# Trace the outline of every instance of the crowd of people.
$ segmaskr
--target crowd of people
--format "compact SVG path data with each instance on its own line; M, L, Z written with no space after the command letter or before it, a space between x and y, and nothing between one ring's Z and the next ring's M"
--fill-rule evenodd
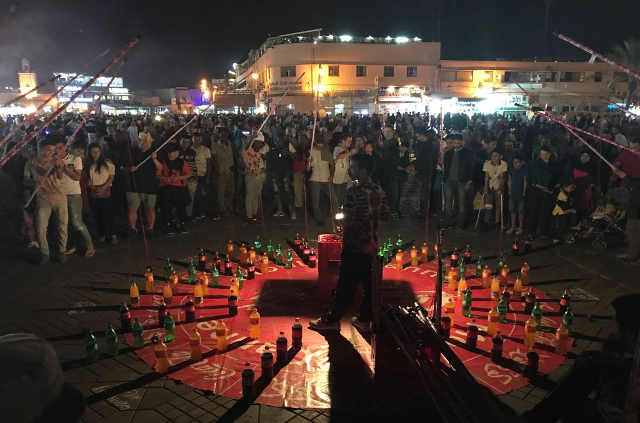
M277 219L298 219L306 210L319 225L331 220L342 205L350 182L349 159L360 152L373 158L372 180L383 188L393 218L424 218L427 213L437 214L461 228L500 228L514 236L549 237L561 241L571 228L592 215L599 205L625 211L631 247L628 259L640 259L640 232L637 200L640 181L640 157L632 152L587 138L602 156L615 165L613 170L562 127L541 117L449 114L443 118L444 136L439 135L440 120L438 115L418 114L327 116L319 118L313 135L313 115L289 113L271 115L260 132L256 131L266 116L239 114L202 114L161 149L157 149L192 116L166 114L161 116L92 116L84 122L78 114L64 114L1 169L11 182L4 213L14 222L27 246L40 249L41 264L52 258L64 262L69 254L95 255L95 243L118 243L122 236L186 232L191 225L204 219L222 220L237 215L254 224L270 214ZM629 119L622 114L566 113L562 120L640 152L640 120ZM34 128L17 118L0 119L0 140L18 125L24 126L2 148L6 152ZM48 239L56 239L52 253ZM67 148L70 136L81 126Z

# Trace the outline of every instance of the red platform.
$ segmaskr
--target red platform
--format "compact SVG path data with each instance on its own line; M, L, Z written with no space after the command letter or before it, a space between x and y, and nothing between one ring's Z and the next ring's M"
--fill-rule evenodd
M255 280L246 280L240 294L238 316L223 318L229 330L229 343L242 340L249 341L223 354L216 354L168 376L192 386L232 398L241 398L241 373L245 363L251 363L257 378L260 374L260 356L266 345L275 350L275 341L280 331L284 331L291 344L291 326L296 316L300 316L303 324L303 347L288 365L280 371L258 398L257 402L270 405L300 408L329 408L331 404L328 382L330 365L327 342L322 335L307 329L308 322L319 315L329 305L317 300L318 272L306 266L299 260L294 260L294 269L271 266L267 275L257 275ZM399 271L389 264L383 271L383 294L386 303L407 303L416 300L431 312L436 272L434 261L414 267L408 266ZM527 384L527 379L521 374L492 362L486 355L471 351L463 346L451 345L478 382L488 387L496 394L503 394ZM188 336L196 326L202 337L203 353L216 347L215 331L216 317L227 315L226 298L205 299L205 305L220 305L217 309L198 309L196 318L211 317L211 321L184 324L176 327L176 340L168 344L170 364L177 364L190 358ZM529 317L519 313L523 306L514 302L508 317L514 323L500 324L500 332L512 338L504 340L504 356L521 363L526 361L526 350L520 341L523 336L523 322ZM554 334L538 332L535 350L540 356L539 368L541 373L548 373L564 361L564 356L553 353ZM480 289L478 279L470 278L467 283L473 288L475 315L481 315L475 322L482 330L486 323L486 311L492 304L489 289ZM370 347L349 323L342 322L342 335L352 343L363 359L373 369ZM262 313L260 339L249 340L248 310L256 303ZM464 328L471 320L462 316L458 299L454 328L450 337L464 342L466 335ZM145 325L157 325L157 311L134 309L131 313ZM161 286L156 286L158 294L141 296L141 306L159 304L161 300ZM151 366L155 361L152 346L137 350L138 355ZM488 353L492 345L491 340L479 335L477 347ZM560 317L544 316L542 324L556 329L560 323ZM559 311L558 302L542 302L543 312ZM170 310L178 322L184 319L182 307ZM193 286L179 284L178 293L192 293ZM147 341L162 330L147 330L144 335ZM187 301L188 296L175 296L174 303L182 304ZM209 293L226 295L227 289L209 289ZM447 293L445 284L443 304L455 293ZM229 285L229 277L220 277L221 285ZM536 290L537 298L545 298L544 294ZM535 281L535 270L531 275Z

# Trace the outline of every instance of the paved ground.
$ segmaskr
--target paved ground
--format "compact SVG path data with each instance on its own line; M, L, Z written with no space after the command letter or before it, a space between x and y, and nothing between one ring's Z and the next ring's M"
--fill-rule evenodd
M283 220L271 219L265 225L249 226L237 219L214 223L210 222L194 226L189 234L170 238L160 235L149 242L148 256L141 240L123 240L119 245L100 248L97 255L91 259L75 257L66 265L52 264L36 268L25 260L25 252L4 246L0 260L3 271L3 294L0 298L0 333L15 331L29 331L48 338L77 333L88 327L101 331L108 322L118 322L117 313L112 311L83 313L33 311L45 307L65 307L84 304L114 304L122 300L122 295L77 289L72 287L92 285L103 287L128 288L128 278L116 272L140 272L151 259L162 256L184 257L195 253L199 246L214 248L227 239L253 239L258 234L264 239L283 240L298 231L304 233L305 225L301 218L296 224ZM577 317L574 328L576 340L573 351L577 354L602 347L604 340L616 331L615 321L605 317L614 315L610 300L622 294L640 291L635 275L636 269L615 261L612 253L600 254L588 248L572 246L561 246L536 252L527 257L532 266L541 266L532 276L539 288L554 296L559 296L564 288L581 289L598 300L573 304L575 313L594 315L593 319ZM82 421L137 422L174 422L234 420L244 422L323 422L331 419L331 412L276 408L258 405L243 407L235 401L178 384L165 377L89 406ZM150 373L150 369L131 352L84 367L79 367L66 371L66 379L87 395ZM528 386L500 397L501 401L519 414L526 413L550 395L564 379L575 360L569 359L549 376L552 383L544 386ZM444 235L447 247L472 243L475 252L488 256L494 255L503 243L508 251L510 239L502 240L494 233L477 233L451 230ZM424 235L424 221L402 220L386 224L380 229L384 238L401 234L404 239L422 242ZM80 359L83 355L81 342L74 340L61 340L54 343L62 362ZM309 236L329 231L310 224ZM340 410L347 413L359 410Z

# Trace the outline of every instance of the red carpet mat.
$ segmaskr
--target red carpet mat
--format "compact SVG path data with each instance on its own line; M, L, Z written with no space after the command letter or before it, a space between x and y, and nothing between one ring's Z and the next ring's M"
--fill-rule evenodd
M267 345L275 355L275 342L280 331L284 332L291 347L291 328L295 317L301 317L303 328L303 346L286 366L282 368L257 399L258 404L299 408L329 408L331 404L328 382L329 369L328 344L323 336L306 328L308 323L328 308L327 289L318 284L316 269L310 269L297 259L290 270L270 264L268 275L262 275L257 272L255 280L245 280L240 295L238 313L235 317L228 317L227 300L228 288L209 288L208 294L221 298L205 298L204 305L211 308L196 310L196 319L210 320L176 325L176 340L167 344L170 364L177 364L190 358L189 336L196 327L201 334L203 354L216 348L216 316L223 318L228 328L230 349L222 354L215 354L183 369L170 373L170 377L194 387L232 398L240 398L242 394L241 374L247 362L254 371L257 379L260 375L260 356ZM477 350L472 350L463 345L466 338L466 326L473 319L463 317L461 311L461 299L458 298L451 336L454 349L478 382L488 387L496 394L503 394L527 384L527 379L520 373L493 363L488 356L492 346L491 338L478 336ZM400 271L390 264L384 270L383 298L386 303L411 305L415 299L431 312L436 273L434 261L414 267L406 267ZM522 342L525 322L529 316L519 312L525 308L517 301L513 301L508 317L510 324L499 324L499 332L505 336L503 356L525 364L527 351ZM551 371L561 363L565 357L553 352L554 334L538 332L534 349L539 355L539 372L545 374ZM467 281L474 295L472 314L480 331L486 329L487 313L492 304L489 289L480 289L480 280L472 278ZM163 283L156 283L156 295L141 295L140 308L132 308L132 317L138 317L143 325L152 327L158 324L157 311L141 307L161 304ZM342 325L341 332L351 343L373 370L370 347L346 320ZM260 339L249 340L248 312L256 304L261 314ZM555 329L560 323L558 302L541 302L543 312L556 312L557 316L543 316L542 325ZM186 302L190 296L175 294L169 308L177 323L185 320L184 308L178 306ZM135 352L151 366L155 363L153 347L146 347ZM193 294L193 286L180 283L176 294ZM163 330L151 329L144 332L145 341L149 342L154 333L163 334ZM219 276L220 284L229 287L230 277ZM443 304L452 296L445 285ZM536 290L537 299L545 298L544 294ZM476 269L469 264L467 271L469 275ZM144 280L137 283L144 288ZM180 279L187 279L184 272ZM535 270L531 276L535 281Z

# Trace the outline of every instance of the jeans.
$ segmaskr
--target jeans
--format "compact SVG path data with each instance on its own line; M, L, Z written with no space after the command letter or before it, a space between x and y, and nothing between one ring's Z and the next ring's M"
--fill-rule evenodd
M233 203L235 188L234 175L230 172L216 174L216 187L218 210L219 214L231 214L233 210Z
M188 202L188 192L185 193L186 187L170 186L163 186L160 191L160 204L162 215L162 225L167 228L173 219L174 221L174 215L173 211L175 207L175 219L176 223L181 224L185 222L187 216L186 209Z
M255 218L258 211L261 194L265 177L263 174L257 176L252 174L247 174L249 175L245 175L245 181L246 195L245 199L246 213L247 218Z
M38 240L40 248L40 253L44 256L49 256L50 254L47 238L47 230L52 213L55 217L56 221L57 251L58 254L62 254L66 251L67 238L68 234L67 230L68 222L68 210L66 202L54 203L49 203L43 200L38 200L35 214L36 220L36 228Z
M333 184L334 198L333 197L334 203L334 210L336 214L339 209L339 207L343 205L346 191L347 183L342 183L344 184Z
M397 178L390 178L383 180L383 188L386 194L389 207L393 213L398 214L399 200L399 182Z
M305 174L297 172L298 173L293 173L293 183L294 187L295 207L300 208L304 207L304 200L305 190L304 186L305 182Z
M286 205L287 211L291 214L293 210L293 195L291 185L291 180L290 175L273 175L272 179L274 195L275 196L277 211L284 211L283 205Z
M84 245L87 249L93 248L93 244L91 236L82 218L83 200L81 194L73 194L71 195L67 195L68 211L68 219L70 222L72 228L80 234L83 239Z
M100 237L110 238L114 233L113 229L114 225L114 214L112 196L105 198L90 198L90 206L97 224L98 233Z
M527 216L527 224L528 230L531 235L548 235L550 230L550 225L554 203L552 194L544 192L539 189L532 187L527 194L528 211Z
M360 307L359 319L366 322L371 320L372 316L372 265L374 257L370 255L362 253L356 253L342 252L341 257L341 263L339 277L336 288L334 304L329 315L331 320L340 320L347 310L353 299L354 294L358 284L362 282L364 294Z
M324 192L328 199L329 197L329 182L322 182L310 181L309 186L310 186L312 207L313 209L313 215L316 220L321 221L324 219L321 213L320 206L321 192Z
M449 180L445 182L444 190L445 188L445 208L446 214L450 217L456 216L456 208L457 210L457 217L458 225L460 226L464 225L466 218L466 191L464 182L454 181Z

